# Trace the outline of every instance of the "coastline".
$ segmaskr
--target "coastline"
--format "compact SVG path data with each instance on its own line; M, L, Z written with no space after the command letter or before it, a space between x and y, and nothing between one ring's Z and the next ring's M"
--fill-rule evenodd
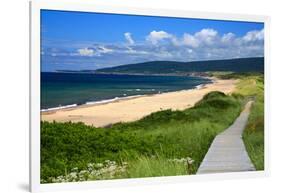
M209 77L207 73L203 72L196 72L178 73L137 73L129 72L131 73L119 72L105 72L87 71L70 71L58 70L53 72L54 73L58 73L75 74L88 74L105 75L124 75L141 76L177 76L184 76L197 77L206 78L208 79L213 77Z
M163 92L147 94L130 95L128 96L118 97L107 99L96 101L88 101L84 103L80 104L72 104L60 106L52 107L44 109L41 109L40 112L45 114L48 113L52 113L59 110L66 110L75 108L79 108L91 105L91 106L95 105L99 105L104 104L116 102L123 100L127 100L140 97L147 96L152 96L157 94L161 94L174 92L185 91L190 90L199 89L202 87L203 87L208 84L212 84L218 79L215 77L211 77L196 75L187 75L190 77L197 77L207 79L211 81L210 83L202 84L200 84L196 86L193 88L174 91ZM143 74L118 74L112 73L112 74L117 75L127 75L142 76L146 74ZM158 76L157 74L153 74L152 76ZM163 76L170 76L168 75L160 75ZM176 75L179 76L186 76L184 75ZM68 73L68 72L62 72L64 73ZM70 72L69 73L73 73L74 72ZM103 74L107 74L109 73L105 73Z
M99 95L98 99L95 99L95 95L92 96L93 100L87 100L87 96L81 99L77 96L78 98L68 101L68 103L65 103L64 98L60 98L60 101L48 103L46 99L41 103L41 107L40 112L50 112L59 110L64 109L68 109L80 106L79 107L92 104L103 104L116 101L122 100L126 100L131 98L135 98L140 96L144 96L158 94L162 93L173 92L183 90L195 89L198 85L191 85L187 84L182 84L181 88L175 87L174 89L172 85L170 89L161 89L161 84L159 89L156 88L150 89L139 87L131 89L129 87L126 91L125 89L120 93L111 94L111 97L106 96L100 97ZM153 74L131 73L101 73L69 72L55 72L54 73L69 74L82 74L113 75L118 77L119 76L135 76L133 77L140 76L151 77L155 76L160 77L186 77L198 79L201 79L199 84L208 84L213 82L214 78L206 75L206 73L178 74ZM56 96L49 96L49 99L56 98ZM70 97L72 93L68 93ZM52 73L54 72L45 72L46 73Z
M54 108L48 111L41 111L41 120L46 121L69 122L67 121L78 122L83 122L88 125L92 125L97 127L101 127L120 122L128 122L137 120L154 112L168 109L177 110L181 110L192 107L197 102L202 99L205 94L212 91L221 91L227 94L233 92L237 80L222 80L212 77L207 77L213 81L208 84L195 86L197 88L192 89L161 93L159 94L137 95L117 98L101 101L90 102L82 105L69 105L66 107L60 107Z

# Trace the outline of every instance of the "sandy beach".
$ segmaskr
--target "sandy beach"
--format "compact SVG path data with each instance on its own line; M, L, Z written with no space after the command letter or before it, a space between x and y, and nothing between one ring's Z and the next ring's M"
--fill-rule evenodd
M177 110L181 110L192 107L195 103L202 99L204 95L212 91L220 91L228 94L234 91L237 80L214 80L213 84L208 84L199 89L185 90L173 92L158 94L137 97L135 98L114 101L105 104L83 105L67 109L63 109L47 112L41 112L41 120L48 121L66 122L70 121L75 122L83 122L88 125L92 125L98 127L100 127L119 122L128 122L137 120L154 112L167 109Z

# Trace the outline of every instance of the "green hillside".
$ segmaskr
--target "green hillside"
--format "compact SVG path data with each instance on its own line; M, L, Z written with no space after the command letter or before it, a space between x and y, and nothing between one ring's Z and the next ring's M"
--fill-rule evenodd
M244 58L224 60L197 61L193 62L187 62L165 61L156 61L148 62L133 64L122 65L114 67L98 69L94 71L97 73L130 73L153 74L184 74L194 72L220 71L244 72L264 72L264 57L257 57L255 58Z

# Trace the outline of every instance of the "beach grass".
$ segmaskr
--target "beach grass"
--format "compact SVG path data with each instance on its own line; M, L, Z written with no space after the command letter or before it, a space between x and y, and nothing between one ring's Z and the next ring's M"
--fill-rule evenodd
M209 147L216 135L232 124L241 111L242 101L241 97L226 95L220 92L212 92L207 95L193 107L182 111L178 111L166 110L153 113L137 121L128 123L118 123L106 128L97 128L80 123L75 123L41 122L41 183L77 181L107 179L145 177L182 175L195 174ZM89 164L96 165L101 165L102 167L89 168Z
M152 157L145 156L141 156L135 160L131 162L131 166L128 170L127 173L129 178L148 177L165 176L169 176L186 175L188 171L186 165L180 162L174 162L164 157L160 157L156 156Z

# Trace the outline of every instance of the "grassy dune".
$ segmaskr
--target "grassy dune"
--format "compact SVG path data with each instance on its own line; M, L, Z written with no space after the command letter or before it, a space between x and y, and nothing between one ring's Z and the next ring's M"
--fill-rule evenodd
M242 98L238 96L228 96L218 92L212 92L207 95L192 108L181 111L174 111L168 110L156 112L138 121L127 123L120 123L112 125L110 128L96 128L79 123L57 123L41 122L41 183L62 182L92 180L141 177L166 176L194 174L197 170L212 141L217 134L232 124L241 111Z

